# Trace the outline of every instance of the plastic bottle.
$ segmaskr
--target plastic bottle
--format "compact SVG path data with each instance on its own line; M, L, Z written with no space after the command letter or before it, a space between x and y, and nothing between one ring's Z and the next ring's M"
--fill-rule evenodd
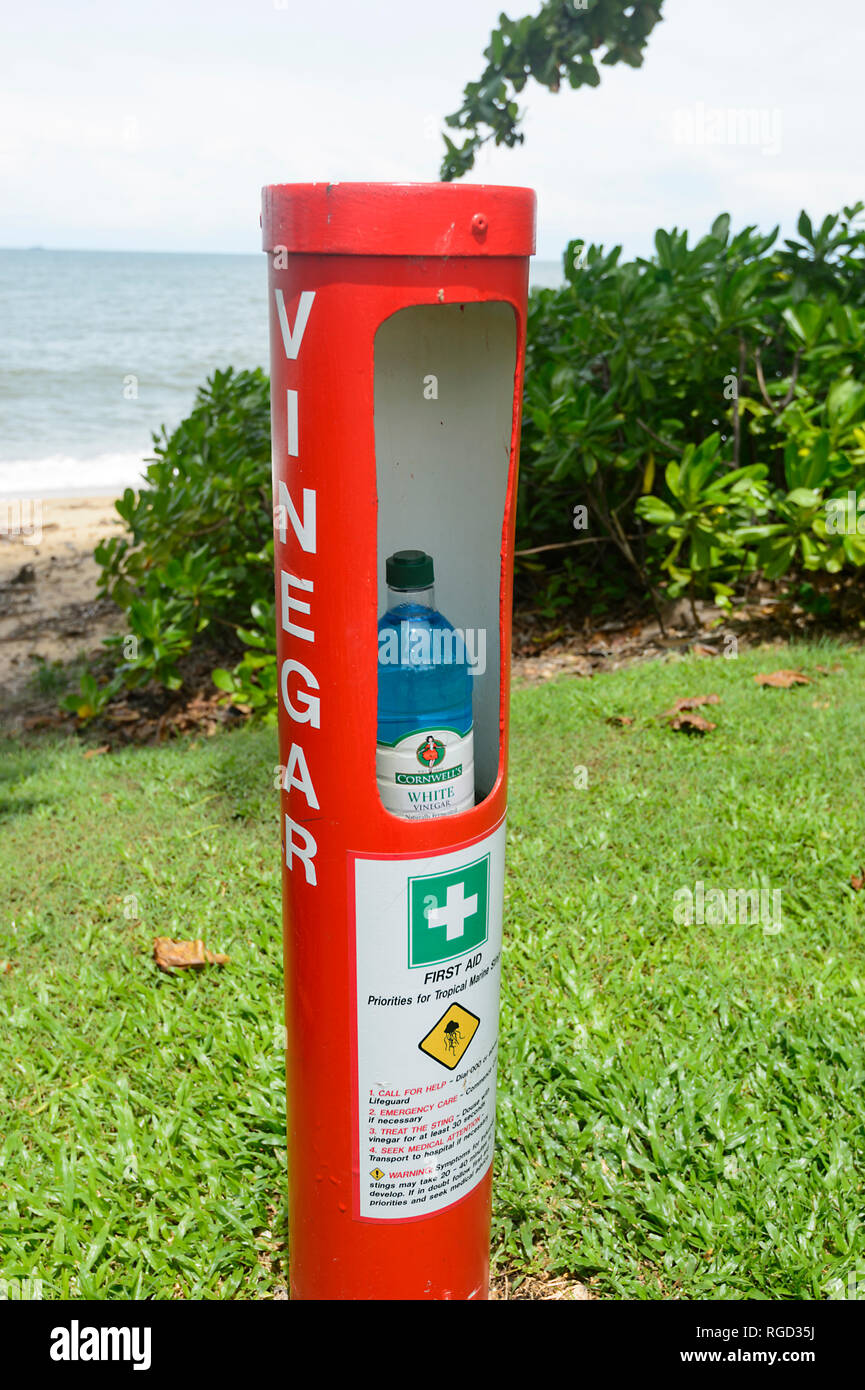
M402 550L386 559L387 609L378 624L378 718L376 764L377 783L382 802L390 812L408 819L426 819L461 812L474 806L472 680L463 637L435 607L433 558L421 550Z

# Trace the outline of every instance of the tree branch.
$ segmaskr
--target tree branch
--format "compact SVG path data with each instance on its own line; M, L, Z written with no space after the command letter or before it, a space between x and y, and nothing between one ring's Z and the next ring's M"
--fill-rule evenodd
M621 548L617 537L610 535L606 536L581 538L564 542L546 544L533 548L514 551L515 558L537 554L544 552L588 544L614 544ZM628 540L641 539L637 534L631 534L624 538Z
M744 336L740 331L739 338L739 352L737 368L737 379L736 394L733 406L733 430L734 440L733 463L734 468L739 468L741 453L741 417L740 392L745 373L746 361L746 344Z
M791 370L791 380L789 389L784 399L779 406L779 410L782 411L792 402L798 377L799 367L803 350L800 348L796 350Z
M636 423L652 438L663 447L680 456L684 454L684 449L662 438L658 435L640 418L636 416Z

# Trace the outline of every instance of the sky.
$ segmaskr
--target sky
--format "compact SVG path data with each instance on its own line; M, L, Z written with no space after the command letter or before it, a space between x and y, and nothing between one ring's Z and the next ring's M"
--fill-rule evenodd
M249 252L260 250L258 215L262 183L296 181L433 180L438 177L443 116L458 109L464 84L480 76L491 29L503 7L511 17L538 11L539 0L172 0L126 5L110 0L2 0L4 41L0 53L0 247L40 245L76 249ZM719 212L730 211L734 222L793 232L800 207L816 219L865 194L862 160L861 69L865 23L863 0L664 0L664 20L651 35L642 69L604 68L600 88L553 94L529 84L518 100L526 113L524 146L487 152L466 181L529 185L538 191L538 257L558 260L569 238L623 245L627 254L646 254L657 225L705 231Z

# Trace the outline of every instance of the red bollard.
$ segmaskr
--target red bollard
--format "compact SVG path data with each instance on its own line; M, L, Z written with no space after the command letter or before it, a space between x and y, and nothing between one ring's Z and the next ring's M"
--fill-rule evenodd
M521 188L440 184L334 184L273 185L263 190L263 244L269 258L276 583L287 1050L290 1281L292 1297L307 1299L471 1299L488 1295L506 800L513 547L529 257L534 248L534 193ZM456 814L409 821L384 809L376 784L378 617L385 609L385 558L408 547L434 556L437 606L463 634L472 658L476 805ZM427 785L436 775L428 770L407 780Z

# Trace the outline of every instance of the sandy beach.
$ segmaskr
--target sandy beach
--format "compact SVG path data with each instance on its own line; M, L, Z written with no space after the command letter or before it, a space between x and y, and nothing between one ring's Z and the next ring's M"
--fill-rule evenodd
M108 600L99 597L97 586L99 571L92 550L102 540L125 530L110 495L42 499L40 512L32 513L32 504L0 502L0 707L13 703L20 714L28 702L45 704L45 697L32 682L40 656L47 662L69 662L82 655L97 655L105 635L124 630L124 615ZM726 628L715 628L721 612L708 603L698 604L707 631L693 631L685 599L666 606L669 631L663 637L652 615L613 620L564 633L550 643L530 617L516 613L512 674L516 683L542 683L561 675L583 677L658 655L673 647L685 652L700 637L694 649L701 656L719 655ZM768 619L771 609L761 610L760 604L739 617ZM739 630L736 640L749 646L749 635ZM774 636L761 623L763 640ZM56 706L56 693L48 702Z
M124 530L111 496L42 499L39 503L0 502L0 696L20 695L37 667L36 656L50 661L74 659L79 653L95 653L106 634L123 629L123 616L111 603L97 596L98 567L92 557L97 542Z

